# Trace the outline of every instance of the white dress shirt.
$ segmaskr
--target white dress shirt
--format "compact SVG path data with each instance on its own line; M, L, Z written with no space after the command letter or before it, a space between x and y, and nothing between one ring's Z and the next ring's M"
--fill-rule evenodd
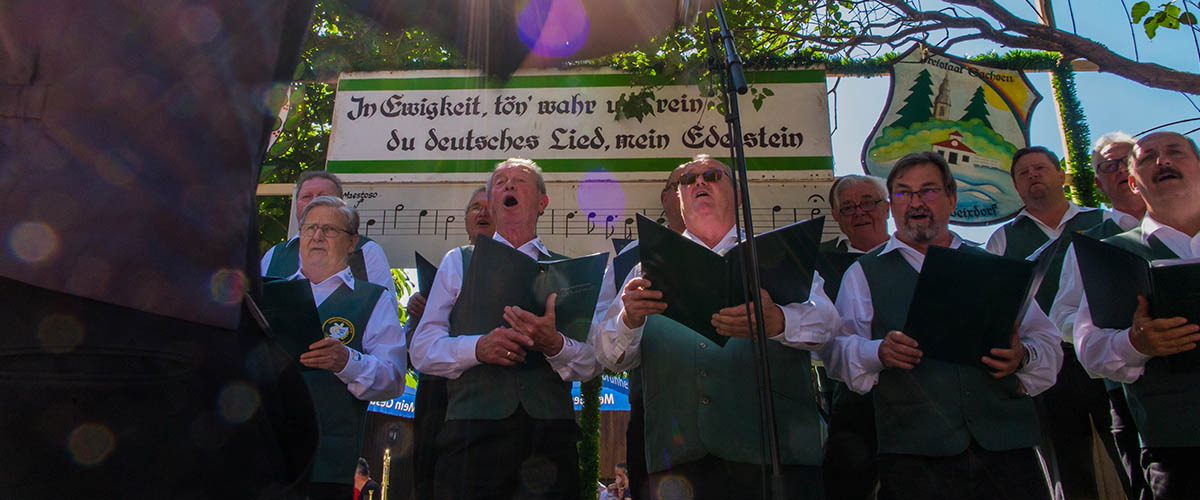
M1064 342L1073 342L1073 333L1076 316L1084 291L1083 284L1079 274L1077 259L1072 245L1068 249L1065 255L1058 289L1048 316L1061 333ZM1104 212L1104 220L1113 220L1122 230L1129 231L1140 224L1140 219L1120 211L1112 210Z
M1076 318L1074 336L1077 355L1084 368L1095 377L1102 377L1124 383L1133 383L1143 374L1146 364L1152 357L1141 353L1132 346L1129 336L1129 329L1118 330L1097 327L1093 323L1086 295L1082 293L1082 297ZM1168 248L1182 259L1192 258L1200 256L1200 232L1195 236L1190 236L1175 229L1160 223L1147 214L1141 221L1144 243L1152 236L1156 237Z
M814 350L827 341L839 324L837 312L824 292L824 279L815 271L810 290L809 300L805 302L780 305L785 321L783 332L769 338L793 349ZM621 300L613 299L599 328L595 328L589 340L596 348L596 355L605 367L616 372L628 370L640 365L640 344L644 327L628 328L620 317L625 306ZM723 255L738 244L736 228L732 228L710 251ZM641 275L641 266L637 264L622 283L626 283ZM685 230L684 236L703 245L702 240Z
M450 336L449 317L464 281L461 248L453 248L443 257L436 277L432 285L424 314L412 340L411 357L415 368L421 372L450 379L457 379L467 370L482 363L476 358L475 347L481 335L468 335ZM563 344L560 353L545 358L555 372L565 381L589 380L603 371L590 345L563 336ZM542 255L549 255L539 238L535 238L515 249L536 260ZM498 232L493 236L495 240L511 247L511 243Z
M405 387L406 355L405 337L398 318L398 308L395 294L385 289L381 294L369 318L362 340L363 353L348 347L349 358L345 367L334 375L347 385L348 391L360 400L382 401L401 396ZM318 307L343 284L353 291L356 281L350 268L346 267L323 281L311 284L314 300ZM306 279L300 270L287 280Z
M830 375L847 383L848 387L857 393L865 394L874 387L884 367L878 356L881 340L872 340L873 307L869 285L860 262L855 262L845 273L836 303L843 325L841 334L828 343L819 352ZM1058 333L1039 307L1029 307L1017 334L1029 353L1029 361L1015 374L1029 395L1037 395L1053 385L1062 362L1062 353ZM926 256L892 236L881 251L881 255L890 252L899 252L908 264L919 273ZM953 233L950 248L958 248L964 243L959 236Z
M391 269L385 253L380 245L372 240L362 246L363 255L368 281L386 288L394 295L395 287L391 273ZM275 246L272 246L263 256L260 262L260 273L265 273L272 258ZM297 235L288 240L288 244L300 237ZM297 262L297 266L301 266L301 262Z
M1096 210L1096 208L1082 207L1068 201L1068 209L1055 227L1048 226L1024 209L1009 223L996 229L989 239L986 245L986 251L996 255L1003 255L1007 247L1007 238L1005 227L1024 217L1032 220L1041 231L1051 240L1057 239L1062 233L1067 222L1081 212Z

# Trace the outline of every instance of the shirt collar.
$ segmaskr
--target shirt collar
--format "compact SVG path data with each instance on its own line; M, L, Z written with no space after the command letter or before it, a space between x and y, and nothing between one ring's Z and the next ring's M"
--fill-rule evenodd
M1118 226L1123 230L1129 230L1135 227L1137 227L1140 222L1138 218L1130 214L1114 209L1110 210L1111 217Z
M534 238L524 244L520 247L514 247L514 245L503 237L498 231L493 234L493 239L506 245L514 248L528 255L531 253L540 254L547 257L552 256L546 248L538 236L534 236Z
M709 249L714 252L722 255L737 245L739 240L736 225L733 225L715 246ZM709 247L701 239L686 229L682 235L706 247Z
M916 253L920 253L909 245L900 240L894 234L889 237L889 240L884 243L879 255L882 255L895 250L901 250ZM963 241L955 232L950 231L952 237L949 248L956 249L960 247L963 243Z
M848 253L863 254L871 251L885 244L885 242L870 248L863 250L854 247L849 238L843 234L839 233L834 243L840 247L843 242L845 242L845 248Z
M348 266L336 273L335 273L325 280L319 283L314 283L314 285L321 285L336 279L344 283L352 290L355 288L355 280L351 268ZM298 271L286 279L289 280L307 279L301 270L296 270Z
M1068 201L1068 209L1055 227L1050 227L1035 217L1026 209L1022 209L1014 219L1014 221L1018 218L1025 217L1029 219L1033 222L1052 231L1058 231L1068 221L1080 213L1086 211L1096 210L1096 208L1086 207L1082 207L1072 202Z

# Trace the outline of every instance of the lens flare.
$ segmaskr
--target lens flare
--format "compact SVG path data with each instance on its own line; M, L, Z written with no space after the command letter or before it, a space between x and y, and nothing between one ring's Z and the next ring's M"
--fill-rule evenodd
M115 447L116 441L115 437L109 428L100 424L83 424L73 430L68 439L68 449L73 460L80 465L89 466L98 465L106 459Z
M34 264L50 258L59 249L59 240L54 229L44 223L38 222L23 222L16 225L9 233L8 244L13 256L27 263Z
M547 57L570 57L586 44L590 25L585 10L578 0L532 0L520 14L518 20L519 37L536 54Z

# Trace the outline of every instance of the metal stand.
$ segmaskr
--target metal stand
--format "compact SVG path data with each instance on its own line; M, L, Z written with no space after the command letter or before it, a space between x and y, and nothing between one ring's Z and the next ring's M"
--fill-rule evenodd
M748 91L742 63L734 45L734 39L726 21L721 0L713 0L719 32L711 35L711 55L708 61L711 69L721 75L726 107L725 119L730 133L730 155L735 185L740 194L737 204L741 210L737 231L739 239L746 235L747 250L741 263L747 311L755 320L755 330L751 337L754 355L753 364L755 369L760 405L760 418L765 442L762 481L763 498L782 500L788 498L783 486L778 436L767 355L767 339L763 311L757 251L754 235L738 97ZM723 49L724 61L717 57L720 52L717 47ZM768 475L767 463L771 467Z

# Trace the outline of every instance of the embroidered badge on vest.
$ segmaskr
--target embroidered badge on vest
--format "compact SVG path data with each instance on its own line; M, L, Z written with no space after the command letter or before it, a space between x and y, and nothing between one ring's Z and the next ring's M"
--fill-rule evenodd
M355 333L355 327L350 321L342 317L335 316L328 319L323 324L322 329L326 337L334 338L340 341L343 345L347 345L353 340Z

